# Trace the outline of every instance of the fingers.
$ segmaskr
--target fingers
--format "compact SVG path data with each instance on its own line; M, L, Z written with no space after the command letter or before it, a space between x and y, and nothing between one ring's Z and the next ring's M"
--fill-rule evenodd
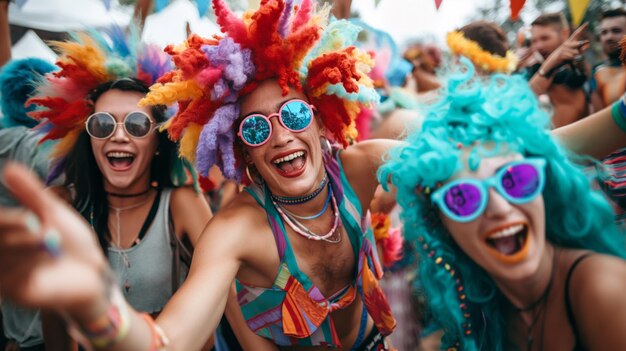
M46 212L55 201L54 197L48 192L44 192L44 186L40 180L30 171L26 168L16 163L11 163L6 165L4 172L4 182L13 194L15 198L27 208L31 209L39 218L44 218Z
M584 23L573 32L569 39L573 41L578 41L586 31L589 25L589 23Z

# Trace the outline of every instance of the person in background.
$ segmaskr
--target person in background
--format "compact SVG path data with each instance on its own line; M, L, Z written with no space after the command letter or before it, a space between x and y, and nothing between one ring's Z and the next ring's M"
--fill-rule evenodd
M0 2L0 68L11 59L11 41L9 21L9 5L10 1L4 0Z
M594 108L597 111L611 104L619 99L626 91L626 68L620 58L622 51L620 42L626 34L626 11L623 7L609 10L603 12L600 17L600 29L599 38L603 52L608 58L593 68L590 83L590 87L592 91L592 100Z
M518 59L516 55L511 50L506 35L502 29L495 23L481 20L472 22L460 28L459 30L448 33L446 39L450 52L458 57L463 56L469 59L475 66L478 74L482 74L486 75L490 74L499 73L510 74L517 69Z
M587 25L583 25L570 35L570 27L562 13L542 14L531 23L531 49L539 53L544 61L527 67L526 75L534 92L538 96L546 94L549 98L554 110L552 114L552 127L557 128L576 121L588 115L589 98L584 86L587 80L588 70L582 54L588 47L588 41L583 39Z
M0 69L0 109L1 113L0 126L0 171L9 161L17 161L29 167L40 179L45 180L48 172L48 155L54 142L49 142L42 145L38 144L43 135L31 130L38 122L28 116L28 112L34 110L34 106L25 107L26 100L31 97L37 84L37 79L46 73L54 71L56 67L48 62L35 58L10 61ZM7 350L44 350L44 342L39 311L20 308L4 300L0 305L2 323L1 328L8 341ZM9 207L16 207L20 204L10 195L9 190L0 181L0 206ZM6 350L1 345L0 350Z

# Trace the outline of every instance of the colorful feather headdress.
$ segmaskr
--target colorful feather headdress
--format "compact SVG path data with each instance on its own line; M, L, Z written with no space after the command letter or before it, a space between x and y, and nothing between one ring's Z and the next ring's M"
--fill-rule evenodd
M217 163L226 179L241 180L242 168L235 151L235 132L233 127L240 114L239 98L254 89L260 81L276 77L285 95L292 88L304 91L319 113L326 128L336 142L346 145L357 136L353 121L363 105L379 101L368 74L374 62L369 55L351 45L356 39L359 28L346 21L327 22L329 7L317 11L312 0L303 0L298 7L293 0L262 0L258 10L247 12L240 18L233 14L223 0L213 0L212 4L220 27L224 35L207 38L191 35L182 45L166 47L166 51L171 55L176 68L162 77L142 102L146 104L165 104L178 103L178 113L165 125L172 140L180 140L180 154L194 163L201 176L207 176L210 168Z
M61 139L51 154L53 168L49 180L59 175L66 156L74 146L80 134L85 128L85 122L89 115L93 113L93 106L88 97L90 91L104 83L125 78L137 78L149 86L156 82L157 78L172 68L170 58L157 47L140 43L137 31L133 27L128 37L120 27L113 27L104 33L94 30L84 33L72 34L72 40L52 43L60 53L56 65L61 69L47 75L37 90L37 94L26 102L38 106L35 111L30 112L30 116L42 122L38 128L45 135L41 141Z

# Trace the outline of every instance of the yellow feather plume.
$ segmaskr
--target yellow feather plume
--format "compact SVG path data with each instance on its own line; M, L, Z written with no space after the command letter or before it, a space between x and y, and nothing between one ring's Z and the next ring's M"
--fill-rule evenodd
M202 131L202 126L195 123L190 123L186 129L184 134L180 141L179 154L186 159L194 164L196 155L196 150L201 131Z
M139 101L139 106L145 106L161 104L168 105L174 102L195 99L200 97L203 95L203 91L194 80L187 80L189 81L176 82L172 82L164 84L158 83L151 86L150 91L145 97Z

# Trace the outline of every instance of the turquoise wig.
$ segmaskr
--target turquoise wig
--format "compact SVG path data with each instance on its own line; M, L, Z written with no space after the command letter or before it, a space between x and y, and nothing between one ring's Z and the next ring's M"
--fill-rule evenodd
M511 151L530 157L539 157L547 160L544 196L547 241L562 247L590 250L626 258L626 246L614 223L612 210L601 194L591 189L590 184L581 167L573 162L566 150L557 143L548 130L549 117L539 109L537 101L525 80L517 76L492 75L485 81L474 80L474 69L466 58L461 60L465 72L453 74L449 79L446 93L439 102L428 109L422 131L409 136L405 145L391 151L388 160L378 173L382 184L390 182L397 188L398 202L401 207L406 240L417 242L419 249L419 283L426 293L428 304L444 332L441 348L456 347L463 350L506 350L508 341L502 309L508 303L487 273L464 253L453 240L439 219L439 214L429 197L429 190L434 189L464 167L464 163L471 169L476 169L483 158ZM470 149L466 164L463 149ZM483 146L485 142L489 143L489 148ZM461 286L464 294L458 294Z

